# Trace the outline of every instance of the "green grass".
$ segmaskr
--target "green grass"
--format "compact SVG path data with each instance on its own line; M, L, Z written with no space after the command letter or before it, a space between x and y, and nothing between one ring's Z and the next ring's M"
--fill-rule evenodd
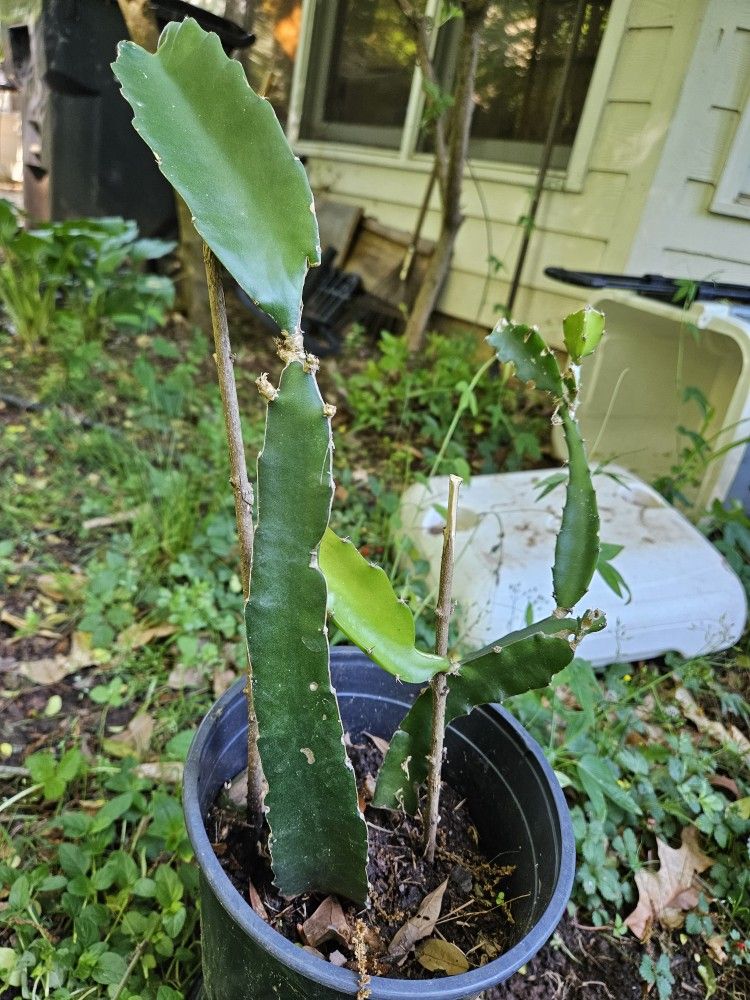
M192 732L230 670L240 674L244 659L233 508L220 412L208 340L180 325L149 335L113 331L98 341L93 361L70 370L72 345L51 337L20 358L14 339L0 332L0 378L6 390L46 402L40 411L0 410L0 569L2 602L17 624L3 624L1 655L26 661L67 651L71 635L86 634L95 663L45 688L35 688L11 672L0 673L0 695L7 703L0 749L4 794L0 802L0 984L11 998L180 1000L197 970L195 876L170 767L183 758ZM747 876L750 827L750 776L747 757L686 721L676 694L685 688L715 721L748 729L749 657L744 647L714 659L611 667L599 677L580 661L557 679L552 689L519 698L513 708L548 751L570 800L580 857L573 903L578 920L619 936L636 899L635 873L654 866L656 836L676 846L682 828L695 825L713 865L702 876L700 901L678 930L655 929L660 954L644 951L643 977L668 996L666 965L674 948L692 948L704 980L729 994L750 949L750 880ZM373 557L389 561L403 486L432 471L470 473L522 467L539 460L548 443L539 437L544 415L539 399L488 373L471 385L479 366L467 337L432 337L425 366L410 366L397 339L387 337L375 352L355 336L324 390L339 405L334 524ZM240 351L238 370L250 457L262 438L262 414L251 379L274 364L266 344ZM748 582L750 523L741 513L714 511L710 526L717 544ZM426 646L433 638L423 567L410 565L398 573L399 590L415 607L425 607L417 625ZM130 724L135 713L150 732L138 742ZM718 937L728 958L721 964L711 943ZM450 439L445 436L458 407L462 414ZM141 645L145 630L159 627L160 634Z

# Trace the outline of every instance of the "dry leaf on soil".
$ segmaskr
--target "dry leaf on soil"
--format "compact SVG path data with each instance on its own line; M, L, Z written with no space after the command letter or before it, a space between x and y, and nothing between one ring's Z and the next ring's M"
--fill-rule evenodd
M139 764L135 769L136 776L143 779L158 781L168 784L177 784L181 783L184 772L184 766L182 762L176 761L154 761Z
M70 572L72 573L48 573L37 576L35 581L37 589L48 598L55 601L63 601L69 598L78 596L88 580L84 574Z
M707 944L708 951L710 955L718 964L723 965L728 959L728 955L725 950L726 940L722 935L713 935L708 939Z
M328 896L317 908L313 914L302 924L301 931L305 943L313 947L317 947L328 940L335 939L341 944L348 945L351 939L351 930L348 925L341 906L333 896Z
M640 870L635 877L640 899L635 909L624 922L641 941L647 938L656 921L669 929L683 926L685 912L694 908L698 901L698 891L693 885L694 877L711 866L714 862L700 850L697 840L697 831L695 827L687 827L682 830L682 846L676 850L657 838L657 847L660 864L659 871Z
M461 949L449 942L438 938L431 938L420 945L417 954L417 959L422 966L430 971L442 971L450 975L455 975L463 973L469 970L470 964Z
M0 622L7 624L18 631L24 630L28 626L28 621L24 618L15 614L0 606ZM46 628L37 628L34 632L35 636L51 639L61 639L61 634ZM52 618L64 620L64 616L56 615L58 616L47 616L48 623ZM15 637L9 642L17 642L22 637Z
M708 735L723 747L732 742L738 747L746 762L750 764L750 740L734 725L726 726L715 720L709 719L695 701L692 695L685 688L681 687L675 691L675 699L681 707L685 716L693 723L700 732Z
M227 669L221 669L217 668L214 672L212 677L213 693L215 698L219 698L234 682L237 678L237 674L233 670Z
M385 756L389 749L389 742L381 737L375 735L369 732L365 732L364 735L368 737L376 748L378 749L383 756Z
M431 935L440 916L443 898L448 882L447 878L443 883L425 897L416 914L408 920L395 934L388 948L388 954L395 957L405 957L415 946L418 941Z
M728 792L736 800L740 798L740 790L735 780L720 774L715 774L708 777L710 784L714 787L723 789Z
M117 641L119 646L132 650L140 648L157 639L166 638L176 633L178 629L176 625L165 623L148 627L135 623L122 631L119 635Z
M53 684L82 669L107 662L109 655L106 651L92 648L90 634L85 632L75 632L72 637L69 653L30 661L21 661L17 667L18 673L35 683L44 686Z
M265 906L256 888L251 880L248 880L248 898L252 908L257 915L266 922L269 922L269 917Z
M204 678L202 672L195 668L187 668L177 665L169 674L167 680L167 686L173 690L181 690L187 688L199 688L203 684Z
M132 717L127 726L123 731L103 741L104 749L113 756L120 758L131 756L139 758L145 755L149 748L155 724L154 719L146 713L139 713Z

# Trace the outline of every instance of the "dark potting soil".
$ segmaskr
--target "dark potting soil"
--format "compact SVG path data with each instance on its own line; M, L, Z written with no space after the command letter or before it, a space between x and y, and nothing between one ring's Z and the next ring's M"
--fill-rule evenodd
M449 785L443 785L435 862L429 864L422 855L422 821L399 812L372 809L369 804L382 758L382 752L369 739L347 748L356 773L360 802L368 825L370 905L363 910L340 898L344 921L330 940L316 943L315 952L332 962L360 972L354 950L359 940L368 974L411 979L427 979L446 974L435 967L431 949L422 958L431 968L424 967L417 958L428 939L448 942L461 952L437 945L437 961L468 963L463 969L452 965L454 972L477 967L499 956L507 948L514 901L505 899L504 883L513 868L492 863L478 851L478 834L464 803ZM291 899L281 896L273 885L269 860L253 850L242 813L242 782L235 781L232 801L224 794L212 809L207 826L218 860L237 889L263 919L294 943L311 947L302 927L326 898L321 894L305 894ZM394 957L387 952L396 932L417 913L426 896L447 881L439 917L432 932L421 939L407 956Z

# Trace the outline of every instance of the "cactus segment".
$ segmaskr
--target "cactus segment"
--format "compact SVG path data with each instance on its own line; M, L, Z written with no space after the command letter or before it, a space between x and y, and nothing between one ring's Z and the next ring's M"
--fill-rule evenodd
M265 440L258 462L256 497L258 521L255 536L251 592L246 608L247 635L259 732L258 748L269 789L265 801L271 833L270 844L275 881L285 896L310 891L336 893L362 904L367 897L367 830L359 809L354 775L345 754L341 717L331 684L326 619L326 582L317 565L318 547L327 526L333 494L331 429L312 369L300 357L289 360L282 373L278 394L268 404Z
M546 618L523 628L510 633L501 638L497 639L463 658L461 662L462 666L468 663L472 663L488 655L495 653L498 647L505 647L539 633L545 635L568 639L577 639L581 631L581 620L577 618L561 618L551 615Z
M573 363L580 364L581 360L592 353L598 345L604 333L605 325L605 315L589 306L585 308L567 316L563 322L564 343Z
M533 382L539 390L548 392L556 399L562 399L564 395L564 386L557 360L537 330L530 326L513 324L501 319L486 340L495 350L499 361L513 364L519 379L524 382Z
M448 677L449 691L446 706L446 725L458 717L469 714L475 706L501 701L510 696L548 685L552 676L564 668L573 659L573 650L567 640L538 632L461 665L459 672ZM425 689L417 698L394 735L380 771L372 804L380 808L403 808L411 814L417 811L419 786L427 779L430 745L432 699L430 689Z
M193 18L167 24L154 55L131 42L121 42L113 69L134 112L133 125L155 154L162 172L188 204L197 231L240 285L285 331L294 332L299 321L302 290L308 263L320 262L318 231L310 186L301 162L293 153L269 102L255 94L247 83L243 67L224 53L217 34L205 32Z
M557 537L553 570L553 592L558 608L568 612L585 594L595 571L599 552L599 516L584 444L574 413L578 390L576 371L570 367L562 374L557 361L537 331L525 326L516 326L501 320L486 340L494 347L501 362L512 362L520 379L534 382L538 388L549 392L557 401L568 453L569 475L560 531ZM586 308L565 318L563 324L566 345L575 363L595 349L604 332L604 315L590 308Z
M450 670L451 664L447 658L419 651L415 646L415 629L413 615L407 606L398 599L385 572L365 559L351 542L341 539L329 528L325 533L320 548L319 563L328 587L328 608L337 627L356 645L383 669L407 683L423 683L429 681L437 672Z
M596 499L584 444L578 425L566 406L562 406L560 411L568 454L569 473L566 496L561 525L556 542L553 576L554 597L559 608L566 610L572 609L585 595L595 572L599 553L599 517Z

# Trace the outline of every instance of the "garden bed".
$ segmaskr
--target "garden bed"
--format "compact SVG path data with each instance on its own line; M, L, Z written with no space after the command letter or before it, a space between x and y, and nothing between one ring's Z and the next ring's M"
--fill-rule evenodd
M195 877L174 782L195 725L212 700L243 670L243 647L231 497L227 495L221 420L207 341L178 320L161 330L101 333L82 366L62 333L20 358L13 341L0 331L0 392L44 403L37 411L0 403L0 573L4 580L0 626L0 771L5 802L0 813L0 948L0 984L19 979L38 994L179 1000L198 969L194 906ZM513 709L548 750L571 807L580 855L572 911L541 956L490 998L636 997L648 988L658 998L748 995L750 763L732 733L748 734L750 659L745 645L718 658L610 667L600 677L578 664L548 691L519 698ZM339 408L336 480L348 514L336 524L367 553L388 550L398 495L414 476L436 471L479 472L540 464L549 450L539 434L545 411L539 398L490 377L468 391L477 363L458 334L433 341L425 369L409 369L397 338L386 338L379 347L352 337L323 389ZM712 865L696 876L696 898L671 931L656 919L649 939L639 941L623 923L637 903L636 872L659 870L656 837L675 848L692 824ZM261 438L261 416L251 379L274 366L272 346L235 313L233 319L242 405L250 448ZM419 565L400 570L400 592L418 609L421 641L431 639L430 597ZM718 539L741 569L748 562L750 523L718 520ZM726 739L688 718L683 691L726 733ZM447 444L444 431L459 404L465 413ZM20 986L6 985L3 997L21 996Z

